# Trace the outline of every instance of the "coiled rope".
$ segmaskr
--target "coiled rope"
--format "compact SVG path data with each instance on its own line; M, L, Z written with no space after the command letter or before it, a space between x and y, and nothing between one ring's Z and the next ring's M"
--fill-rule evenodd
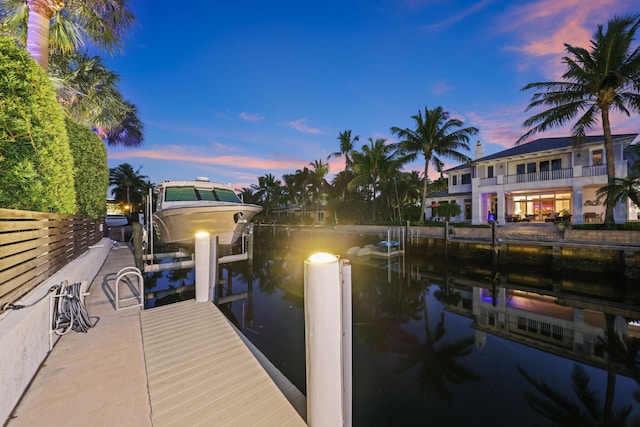
M63 335L71 331L86 333L90 328L95 326L97 320L92 324L86 308L84 304L84 296L81 291L82 284L81 282L70 284L65 280L55 296L57 300L56 308L55 323L54 329L58 335Z

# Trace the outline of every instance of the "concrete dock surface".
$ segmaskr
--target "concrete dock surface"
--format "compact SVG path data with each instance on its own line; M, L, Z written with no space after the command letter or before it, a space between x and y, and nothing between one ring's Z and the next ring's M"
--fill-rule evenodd
M121 268L134 265L133 255L127 246L112 249L107 259L88 289L89 294L85 299L85 304L92 321L98 321L87 333L69 332L60 338L47 357L7 423L8 427L71 426L151 426L151 410L147 382L139 308L116 311L110 290L114 288L117 273Z
M89 315L96 324L85 333L71 331L59 338L4 427L129 426L142 427L156 425L189 426L197 425L210 426L306 426L300 414L305 398L296 390L287 392L272 373L267 374L261 365L230 324L213 304L190 301L143 311L139 307L116 310L114 294L117 271L134 265L133 253L127 246L113 248L89 288L85 303ZM183 342L177 321L166 317L163 312L181 317L183 322L191 314L205 317L206 323L190 332L203 334L187 343ZM185 381L194 371L196 358L205 362L196 374L197 381ZM224 352L235 356L210 363L209 356ZM222 335L216 336L208 325L218 323ZM128 288L121 283L122 298ZM243 361L240 367L235 366L234 359ZM195 395L204 396L193 403ZM220 391L219 384L229 390Z

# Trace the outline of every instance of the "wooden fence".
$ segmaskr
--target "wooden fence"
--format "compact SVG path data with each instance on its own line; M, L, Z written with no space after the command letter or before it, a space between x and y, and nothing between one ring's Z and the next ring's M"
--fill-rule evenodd
M5 209L0 209L0 307L23 296L87 250L92 245L96 244L103 236L101 220L89 220L83 217L46 213Z

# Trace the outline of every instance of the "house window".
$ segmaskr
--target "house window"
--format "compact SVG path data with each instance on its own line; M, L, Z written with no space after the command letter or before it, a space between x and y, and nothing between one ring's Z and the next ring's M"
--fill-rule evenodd
M520 164L516 165L516 172L518 175L526 173L525 172L525 165L523 164Z
M488 166L487 169L487 178L493 178L494 176L494 166Z
M461 177L461 183L462 185L471 184L471 175L470 173L468 174L462 174Z
M545 172L549 171L550 163L549 161L541 161L539 165L540 171L541 172Z
M592 151L592 165L595 166L602 165L603 163L603 153L601 149L600 150L596 150Z
M562 162L561 159L552 159L551 162L551 169L554 170L561 170L562 166Z
M535 173L536 171L536 163L528 163L527 166L527 173Z
M457 177L458 177L457 175L453 175L452 178L452 184L453 186L457 186Z

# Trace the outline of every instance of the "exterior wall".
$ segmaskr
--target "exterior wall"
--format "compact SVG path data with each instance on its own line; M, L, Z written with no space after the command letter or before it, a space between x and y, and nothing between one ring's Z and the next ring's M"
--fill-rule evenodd
M546 191L555 193L568 192L572 194L570 211L572 215L572 223L581 224L586 219L585 214L591 215L587 220L594 218L599 222L604 216L604 206L596 201L595 191L607 183L604 149L604 144L592 144L588 146L535 153L514 159L500 158L485 162L481 161L475 164L477 178L473 179L474 208L473 224L487 223L487 213L497 205L497 222L503 225L509 214L513 214L513 204L508 199L513 194L541 193ZM627 176L627 166L622 154L623 150L622 143L614 144L616 156L616 176ZM614 209L614 218L616 222L624 222L629 219L627 203L621 203ZM550 162L560 159L561 169L547 172L540 172L540 162ZM602 165L592 165L594 150L602 153ZM528 163L536 164L536 173L528 173L526 169ZM487 177L488 166L494 167L494 177ZM525 165L525 174L518 174L518 165ZM490 203L489 200L497 200L497 203Z
M472 165L463 165L448 171L448 194L428 197L428 204L454 200L463 207L465 197L457 197L463 193L471 193L471 224L488 224L489 214L493 213L499 225L515 219L542 221L552 214L568 208L573 224L604 221L605 209L601 201L597 201L596 190L607 184L606 165L604 142L592 140L587 144L575 146L564 144L539 151L502 157L490 156L488 160L476 159ZM624 154L625 147L632 142L629 136L614 140L615 169L617 177L628 176L628 166ZM640 220L640 210L624 200L614 208L614 219L617 224L632 220ZM520 217L516 212L517 197L531 196L532 205L527 204L527 211L533 205L534 215ZM471 176L471 184L462 184L462 178L465 174ZM464 218L464 207L462 218L451 218L454 222ZM539 198L537 204L534 199L537 194ZM570 196L570 203L565 202ZM432 216L427 210L427 217Z
M49 351L50 337L49 332L52 321L49 307L50 298L46 296L52 286L58 285L66 279L71 283L86 281L90 284L97 274L107 257L112 246L110 239L104 238L100 243L66 266L46 281L18 303L24 305L34 304L33 306L14 311L7 311L0 315L0 362L0 419L7 419L41 364L47 356Z

